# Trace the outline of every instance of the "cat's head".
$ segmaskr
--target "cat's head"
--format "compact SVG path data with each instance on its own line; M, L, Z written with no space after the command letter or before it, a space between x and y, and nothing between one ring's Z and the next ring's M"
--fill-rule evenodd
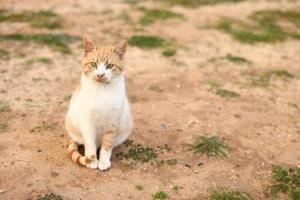
M124 57L126 52L127 46L127 41L123 40L115 46L97 46L85 36L83 36L83 40L84 56L82 60L82 73L93 80L100 83L104 83L108 84L112 80L117 77L123 72L124 68Z

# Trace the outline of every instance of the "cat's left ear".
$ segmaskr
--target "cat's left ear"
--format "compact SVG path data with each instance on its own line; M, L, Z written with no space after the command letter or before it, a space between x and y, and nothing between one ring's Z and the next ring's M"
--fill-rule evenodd
M127 49L128 44L127 40L123 40L120 42L115 46L113 51L118 55L119 55L120 59L123 60Z

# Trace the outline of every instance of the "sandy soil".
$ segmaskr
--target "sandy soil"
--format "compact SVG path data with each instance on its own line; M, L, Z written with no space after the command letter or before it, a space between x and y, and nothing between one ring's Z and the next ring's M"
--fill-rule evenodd
M250 86L244 73L252 72L257 73L273 69L285 69L292 73L300 73L300 41L290 40L273 44L263 44L249 45L238 42L226 34L214 29L198 28L223 16L242 19L254 11L265 9L281 9L300 8L300 3L295 1L248 1L236 4L221 4L190 9L177 6L169 8L185 15L185 20L173 19L148 26L138 33L157 35L173 40L179 46L177 56L173 58L162 57L161 50L144 50L134 47L128 48L126 71L128 96L134 100L131 105L135 124L131 139L146 146L152 146L168 144L172 148L167 157L178 159L178 164L174 166L165 165L158 167L147 164L139 164L131 168L115 156L115 152L122 151L122 147L115 150L112 160L112 168L105 172L83 168L75 165L67 158L66 151L63 146L67 143L68 137L63 124L68 102L64 100L79 83L80 57L81 53L80 42L71 45L73 55L62 55L45 46L8 41L1 42L1 48L7 49L11 54L10 60L1 60L0 98L10 103L10 111L0 113L0 120L8 120L9 126L8 130L0 133L0 199L33 199L50 191L60 195L65 199L152 199L152 194L160 190L167 192L170 199L199 199L206 196L211 187L227 187L251 193L254 199L266 199L264 191L270 180L270 171L273 164L295 167L300 165L300 79L291 79L287 81L275 80L266 88ZM36 0L17 1L1 0L0 7L16 11L27 9L52 9L63 17L64 28L53 32L63 32L79 36L85 33L93 37L98 43L109 44L136 34L133 26L118 17L122 11L127 11L133 17L139 17L138 13L130 12L130 5L120 1L72 0L61 1L57 0L42 1ZM186 144L192 142L194 137L205 133L218 135L224 139L231 149L227 159L199 156L187 151ZM26 23L0 23L1 33L21 32L26 33L49 31L30 28ZM211 81L218 82L222 87L240 93L240 98L222 98L209 90ZM212 62L207 62L211 58L225 57L228 53L244 57L252 61L253 65L238 64L222 59ZM38 56L50 57L55 62L51 65L36 63L26 70L23 63ZM148 88L158 84L162 91L153 91ZM182 187L176 194L172 189L174 185ZM140 192L134 187L139 184L145 188ZM37 129L45 121L49 126ZM145 6L151 7L155 4L141 3ZM201 161L204 165L198 166ZM191 168L185 167L187 163Z

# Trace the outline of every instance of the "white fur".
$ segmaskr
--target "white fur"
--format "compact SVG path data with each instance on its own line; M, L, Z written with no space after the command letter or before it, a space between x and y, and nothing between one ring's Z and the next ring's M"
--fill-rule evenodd
M68 110L67 117L71 120L72 124L78 133L69 133L70 137L77 142L85 145L85 155L96 155L97 148L101 146L102 136L108 129L115 125L117 129L117 134L113 141L112 148L108 150L101 148L99 161L97 160L89 164L88 167L93 168L98 168L101 170L107 170L111 165L110 160L112 149L126 140L132 131L132 117L130 111L129 104L125 92L125 85L123 73L119 74L112 74L111 70L107 70L106 75L109 80L110 81L100 82L84 74L81 75L81 87L78 93L73 96ZM97 73L102 73L95 70L93 76Z

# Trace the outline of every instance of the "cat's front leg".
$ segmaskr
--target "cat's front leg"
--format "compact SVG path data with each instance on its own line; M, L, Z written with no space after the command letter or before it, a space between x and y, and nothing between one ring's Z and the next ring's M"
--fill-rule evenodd
M100 152L100 156L98 166L99 169L103 171L111 167L111 163L110 159L112 154L113 145L112 145L114 140L117 133L117 129L115 124L113 124L109 130L103 135L101 148Z
M91 162L92 163L87 164L87 167L93 169L97 169L98 165L97 153L96 138L96 131L94 127L88 123L84 123L82 127L82 135L84 139L85 143L85 156L94 156L96 159Z

